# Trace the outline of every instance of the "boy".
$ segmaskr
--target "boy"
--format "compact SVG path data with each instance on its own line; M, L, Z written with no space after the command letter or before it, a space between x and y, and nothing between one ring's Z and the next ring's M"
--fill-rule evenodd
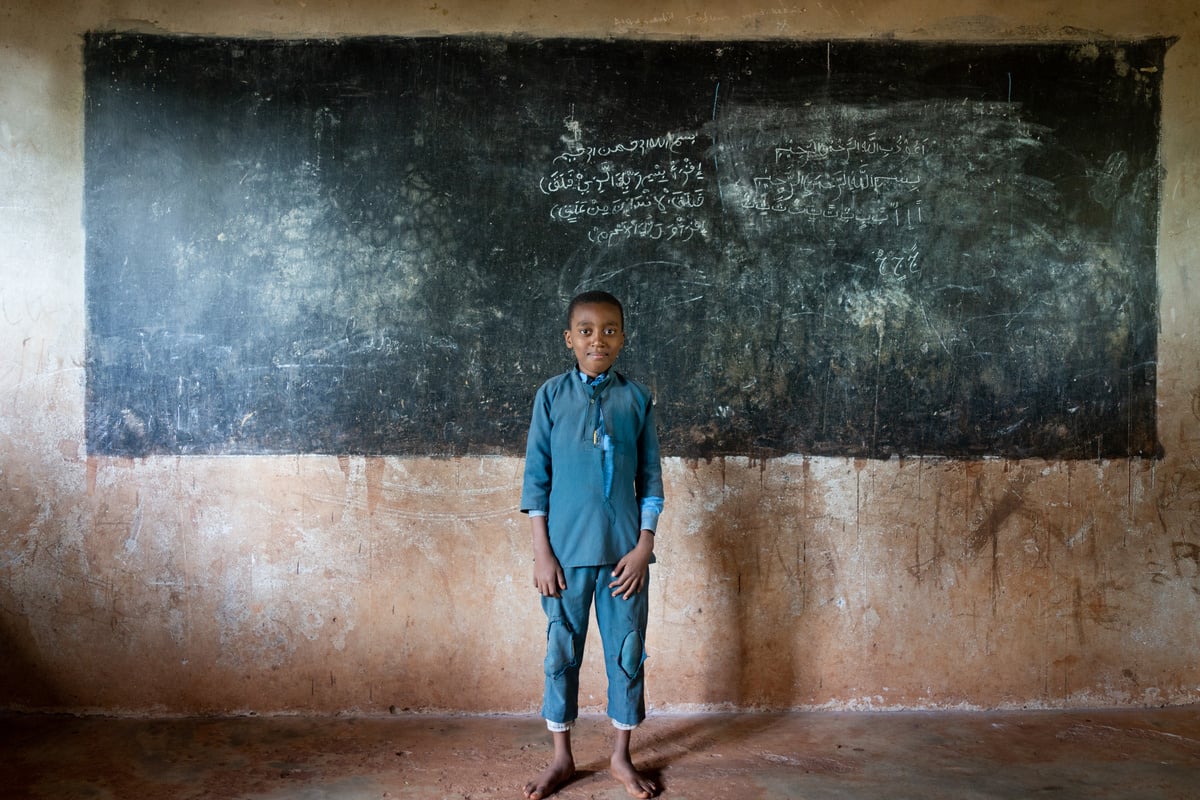
M573 778L575 768L569 732L577 717L578 680L591 606L594 600L608 679L608 713L617 731L610 769L632 797L648 798L657 794L657 786L633 767L629 747L631 731L644 720L644 640L648 615L649 564L653 561L654 533L663 502L659 449L650 390L611 369L624 343L623 309L618 299L606 292L586 292L575 297L568 306L565 340L577 363L564 374L548 380L537 391L528 439L521 508L530 518L534 555L534 582L548 620L543 713L554 740L554 760L539 777L525 786L525 797L534 800L547 797Z

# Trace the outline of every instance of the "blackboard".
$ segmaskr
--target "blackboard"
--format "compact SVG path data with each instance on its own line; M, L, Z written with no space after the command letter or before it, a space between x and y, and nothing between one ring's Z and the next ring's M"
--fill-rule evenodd
M664 454L679 456L811 454L880 458L915 455L1074 458L1155 456L1156 271L1162 69L1170 40L979 44L881 41L660 41L447 37L257 40L100 32L84 39L88 450L110 455L285 453L444 455L522 453L533 390L570 363L561 336L565 301L578 290L602 287L625 299L629 340L618 368L655 388Z

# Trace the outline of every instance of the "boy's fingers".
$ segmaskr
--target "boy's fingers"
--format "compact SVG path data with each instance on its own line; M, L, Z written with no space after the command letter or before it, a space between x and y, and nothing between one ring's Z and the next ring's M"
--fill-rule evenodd
M623 599L628 599L639 592L643 583L635 576L630 576L620 580L616 580L609 584L609 588L615 590L611 593L613 597L621 595Z

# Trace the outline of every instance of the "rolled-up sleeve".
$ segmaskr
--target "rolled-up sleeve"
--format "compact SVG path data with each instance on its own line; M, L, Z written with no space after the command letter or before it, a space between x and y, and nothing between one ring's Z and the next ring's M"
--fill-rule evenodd
M664 496L659 443L657 433L653 399L648 397L644 419L638 442L638 471L636 481L636 488L640 510L640 527L644 530L656 531L657 522L664 505Z
M658 519L662 511L664 503L664 498L660 497L642 497L640 505L640 529L656 532Z

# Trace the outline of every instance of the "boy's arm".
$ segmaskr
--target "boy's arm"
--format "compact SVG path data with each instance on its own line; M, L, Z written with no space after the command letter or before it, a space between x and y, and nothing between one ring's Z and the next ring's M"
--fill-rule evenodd
M520 511L546 513L549 508L549 499L551 487L551 440L550 399L548 395L547 385L543 385L537 392L533 406L526 447L526 455L520 504Z
M542 596L559 597L566 586L564 573L550 545L547 517L551 480L551 458L548 384L543 384L535 398L527 444L521 503L521 510L529 515L534 556L534 585Z
M635 491L639 499L642 529L656 530L657 518L663 507L664 495L659 441L657 436L655 407L652 398L648 397L646 402L644 419L637 443L637 468L635 478Z
M567 588L565 576L560 564L554 554L549 539L547 517L541 514L529 514L535 562L534 567L534 584L541 596L560 597L562 591Z
M626 599L641 591L645 586L648 578L648 570L653 554L657 521L663 507L663 489L659 446L652 398L647 398L646 414L638 444L638 469L635 483L640 508L641 528L637 545L619 561L612 573L613 580L608 584L614 597L619 595Z

